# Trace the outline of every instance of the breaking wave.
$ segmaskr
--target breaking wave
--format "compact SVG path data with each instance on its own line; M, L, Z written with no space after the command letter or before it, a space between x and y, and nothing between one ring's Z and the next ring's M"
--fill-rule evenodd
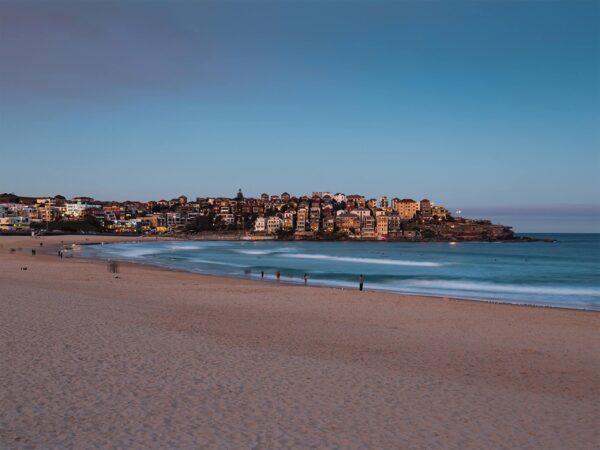
M366 264L388 265L403 266L426 267L440 267L445 264L435 262L423 261L400 260L350 257L333 256L318 254L288 254L283 256L290 258L333 261Z
M266 255L273 255L283 253L287 253L291 251L292 251L292 249L284 248L275 248L277 249L261 250L254 250L246 249L232 250L236 253L247 255L259 255L257 256Z
M600 289L590 288L565 287L551 286L522 286L510 284L489 283L479 282L451 280L422 280L407 280L402 284L407 287L430 288L438 290L469 291L477 293L520 294L550 295L559 296L585 296L600 297Z

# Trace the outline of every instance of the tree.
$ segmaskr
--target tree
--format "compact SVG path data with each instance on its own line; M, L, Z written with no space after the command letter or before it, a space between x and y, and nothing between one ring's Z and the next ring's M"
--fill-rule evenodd
M436 237L436 234L434 230L428 228L423 230L422 229L421 235L422 237L427 239L431 239Z
M290 240L292 239L294 234L293 230L288 230L280 229L276 231L277 238L280 240Z
M188 232L192 232L213 231L214 229L214 214L210 214L206 215L199 215L189 224L188 224L186 228Z

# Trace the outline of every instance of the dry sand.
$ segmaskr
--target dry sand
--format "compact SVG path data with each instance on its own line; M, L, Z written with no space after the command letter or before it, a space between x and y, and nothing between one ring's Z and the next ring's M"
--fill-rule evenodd
M600 313L547 309L288 285L202 276L123 264L118 279L102 263L40 255L39 241L47 249L62 238L0 238L0 448L485 448L600 449ZM10 247L23 249L9 254ZM69 237L65 241L86 240Z

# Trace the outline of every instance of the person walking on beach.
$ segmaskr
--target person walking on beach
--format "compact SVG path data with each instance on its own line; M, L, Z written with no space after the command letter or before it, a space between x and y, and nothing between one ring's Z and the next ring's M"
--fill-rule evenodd
M277 271L276 274L277 281L280 281L280 277L281 275L280 271Z
M364 277L362 274L360 275L359 276L359 290L362 291L363 291Z
M108 266L108 271L115 274L119 272L119 263L116 261L110 261L109 259Z
M264 271L261 271L261 279L264 279Z
M305 273L303 279L304 277L304 285L306 286L308 281L308 277L309 278L307 273Z

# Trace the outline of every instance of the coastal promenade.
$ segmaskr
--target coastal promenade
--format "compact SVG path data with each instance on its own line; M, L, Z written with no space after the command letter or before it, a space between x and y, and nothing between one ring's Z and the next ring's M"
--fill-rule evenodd
M196 275L122 263L119 274L110 273L102 262L56 256L59 243L121 242L132 238L63 236L59 237L0 237L0 448L448 448L592 449L600 447L598 412L600 397L600 314L592 312L515 306L328 288L318 288Z

